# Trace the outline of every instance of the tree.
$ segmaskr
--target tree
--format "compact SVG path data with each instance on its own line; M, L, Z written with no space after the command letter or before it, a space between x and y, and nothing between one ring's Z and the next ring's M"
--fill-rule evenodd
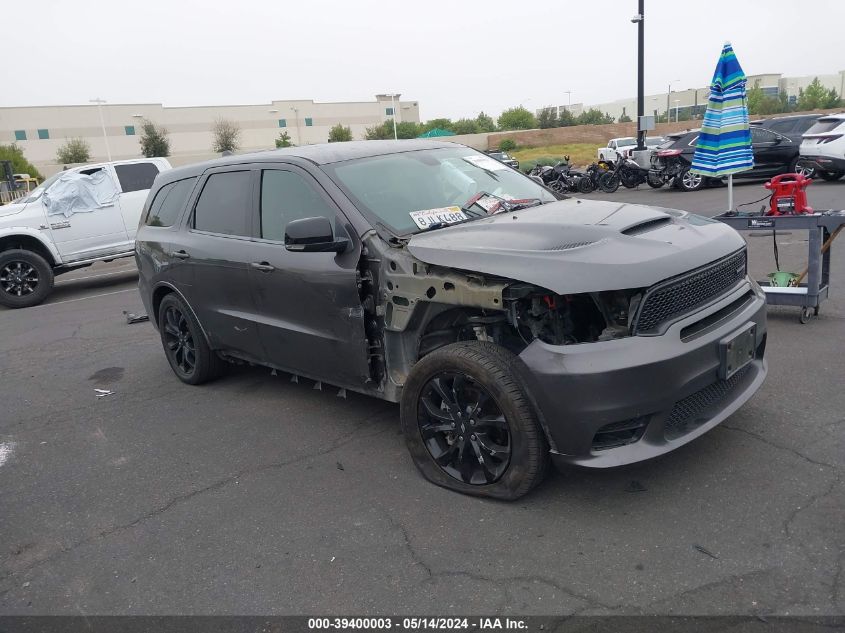
M835 89L825 89L817 77L804 89L799 89L799 93L797 103L797 109L800 111L835 108L839 106L840 99Z
M475 120L478 126L480 132L492 132L496 131L496 126L494 120L489 116L482 111L480 111Z
M502 130L515 130L534 129L538 127L536 116L522 106L518 106L506 110L502 112L498 119L498 127Z
M155 157L166 157L170 155L170 143L167 129L159 126L148 120L144 120L142 127L142 134L140 138L140 143L142 155L148 158Z
M332 127L329 132L328 142L343 142L352 140L352 133L350 127L345 127L339 123Z
M365 133L365 140L384 140L393 138L393 132L392 119L380 124L366 128ZM397 127L397 134L398 132L398 125Z
M624 113L619 117L618 122L621 123L628 123L632 122L632 120L630 116L629 116L625 113Z
M73 138L68 140L58 148L56 154L57 162L64 164L79 163L87 163L90 157L90 146L83 138Z
M546 107L541 109L537 118L537 122L540 128L544 129L556 127L560 125L557 113L557 109L553 107Z
M499 149L504 152L509 152L515 150L517 146L515 140L507 138L502 140L499 144Z
M241 131L239 126L236 122L223 118L217 118L214 123L212 128L213 140L212 151L218 153L227 152L234 152L240 147L240 135Z
M445 118L438 118L427 121L423 126L422 132L427 132L435 128L439 129L443 129L453 131L453 123L451 119Z
M21 148L14 144L6 145L0 144L0 160L6 160L11 161L13 173L25 173L40 180L44 179L38 169L26 159Z
M282 131L279 135L275 140L275 144L276 148L280 148L291 147L292 143L289 135L287 131Z
M614 121L613 117L606 113L603 113L599 110L595 108L591 108L583 112L576 118L577 124L582 125L595 125L613 123Z
M422 127L420 124L413 122L401 122L397 124L397 137L400 139L410 139L417 138L422 132ZM390 136L392 139L392 123L390 126Z
M576 124L575 118L570 110L565 109L560 112L559 125L561 127L565 127L572 126Z
M463 118L456 121L452 124L452 130L457 134L473 134L478 133L481 131L477 122L475 119Z

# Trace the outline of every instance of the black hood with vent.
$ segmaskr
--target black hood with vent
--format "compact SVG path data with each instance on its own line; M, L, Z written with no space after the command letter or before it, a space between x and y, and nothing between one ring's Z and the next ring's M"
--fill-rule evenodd
M744 241L738 233L723 223L685 212L638 205L588 200L568 199L510 213L503 213L454 226L416 234L408 243L409 253L425 263L487 274L529 283L563 294L646 287L729 255L744 246Z

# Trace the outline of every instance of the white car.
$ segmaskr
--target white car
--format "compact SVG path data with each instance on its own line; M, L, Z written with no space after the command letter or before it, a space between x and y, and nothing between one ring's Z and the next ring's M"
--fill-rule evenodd
M845 174L845 113L822 116L803 134L799 152L802 164L814 167L818 176L829 181L837 180Z
M597 152L598 160L608 162L615 163L618 156L625 158L629 158L637 145L637 139L632 137L622 137L609 140L606 147L598 148ZM647 137L645 140L646 149L653 150L664 140L663 137Z
M52 290L55 275L89 265L95 262L133 256L135 236L147 194L156 176L171 167L166 158L144 158L86 165L63 171L48 179L25 197L0 208L0 305L15 308L29 307L42 302Z

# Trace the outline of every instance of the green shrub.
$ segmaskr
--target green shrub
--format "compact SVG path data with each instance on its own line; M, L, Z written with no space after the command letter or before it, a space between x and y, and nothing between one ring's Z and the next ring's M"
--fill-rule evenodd
M67 139L57 150L57 162L64 164L84 163L88 162L90 155L90 146L84 139L80 138Z
M25 157L21 148L14 144L4 145L0 144L0 160L11 160L13 173L25 173L42 181L43 177L36 167L29 162Z
M516 141L507 138L502 140L499 144L499 149L504 152L509 152L515 150L517 146Z

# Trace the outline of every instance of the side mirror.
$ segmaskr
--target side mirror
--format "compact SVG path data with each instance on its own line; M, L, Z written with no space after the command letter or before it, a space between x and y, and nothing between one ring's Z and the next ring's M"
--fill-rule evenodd
M294 252L332 252L341 253L347 250L350 241L345 238L334 239L331 221L324 217L311 217L292 221L286 225L284 240L286 250Z

